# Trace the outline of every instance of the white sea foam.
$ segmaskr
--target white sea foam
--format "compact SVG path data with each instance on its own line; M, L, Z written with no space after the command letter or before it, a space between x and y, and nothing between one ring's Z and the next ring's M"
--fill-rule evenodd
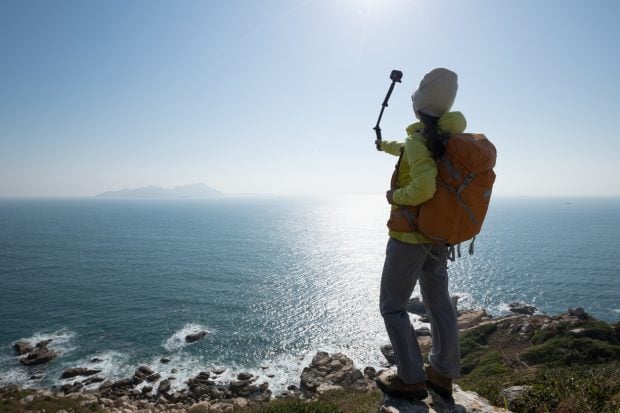
M63 355L73 351L77 348L73 341L76 337L76 333L67 329L63 329L50 333L36 332L30 337L16 340L11 344L14 344L19 341L25 341L34 346L41 341L52 340L48 345L48 348L58 351Z
M0 387L3 387L9 384L16 384L22 387L28 387L33 383L29 382L30 376L27 371L23 368L15 367L16 368L11 368L5 371L0 371Z
M151 385L155 384L159 381L166 379L174 378L171 382L171 387L176 390L186 387L186 382L189 378L194 377L200 372L210 370L204 364L203 360L197 357L183 353L178 353L164 356L170 360L168 363L161 363L162 356L153 357L150 361L139 364L148 366L153 370L161 375L161 379L152 383L144 382L136 387L139 389L147 385Z
M7 369L0 371L0 386L11 384L16 384L26 388L35 387L48 380L50 372L56 370L46 365L41 366L27 367L20 365L18 360L20 356L14 353L11 348L11 352L0 355L0 366ZM62 329L51 333L45 332L35 332L32 336L22 338L11 343L11 347L18 341L23 341L27 342L33 346L42 341L51 340L47 347L58 352L61 356L76 350L77 347L74 342L76 333L66 329ZM31 379L32 375L41 377L39 379Z
M96 353L75 362L71 362L71 366L88 367L86 368L100 370L102 371L97 375L107 379L116 380L123 378L126 378L132 375L136 367L129 363L130 358L128 354L110 350ZM59 380L59 383L62 384L75 381L75 378L69 378L71 379ZM101 383L96 383L89 386L90 387L97 387Z
M162 343L163 348L169 351L175 351L194 343L188 343L185 338L189 334L195 334L205 330L208 334L212 332L202 325L195 323L186 323L181 329L177 331L171 336Z
M614 309L613 311L616 313L620 313L620 309Z

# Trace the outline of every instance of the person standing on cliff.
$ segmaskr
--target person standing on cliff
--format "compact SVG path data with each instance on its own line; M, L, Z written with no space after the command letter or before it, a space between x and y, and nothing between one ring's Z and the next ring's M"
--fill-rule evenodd
M376 378L377 386L386 393L420 401L428 396L427 385L443 397L450 397L452 393L452 379L458 376L460 369L460 355L458 337L457 316L448 291L447 257L448 246L434 244L420 232L401 232L390 230L380 288L380 310L397 359L397 371L388 370ZM437 171L436 161L445 152L444 139L451 135L464 132L467 122L461 112L450 112L458 87L456 73L444 68L437 68L426 74L412 97L414 114L419 121L406 128L408 136L404 142L375 141L379 150L397 156L403 155L396 171L398 187L387 192L386 197L394 209L401 205L418 205L430 199L435 194ZM407 303L418 280L424 302L431 316L432 346L429 359L430 365L425 367L417 339L406 308Z

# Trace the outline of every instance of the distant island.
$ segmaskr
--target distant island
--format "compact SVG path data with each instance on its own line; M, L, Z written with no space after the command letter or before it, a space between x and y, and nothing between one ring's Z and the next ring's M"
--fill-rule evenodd
M197 183L171 188L164 188L156 186L150 186L131 189L126 188L118 191L109 191L101 193L95 196L97 198L154 199L176 199L180 198L193 199L213 198L223 196L223 193L202 183Z

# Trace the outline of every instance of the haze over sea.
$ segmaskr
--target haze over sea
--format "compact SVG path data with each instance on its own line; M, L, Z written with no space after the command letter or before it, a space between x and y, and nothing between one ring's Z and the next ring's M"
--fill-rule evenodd
M388 341L378 309L378 289L387 238L385 223L389 208L382 197L353 196L325 198L225 198L206 200L0 199L0 386L9 382L39 386L64 383L57 378L66 367L84 366L100 368L107 377L128 377L139 364L148 364L169 375L175 367L179 386L191 375L215 366L229 367L228 375L244 370L258 373L276 389L298 381L300 371L318 349L346 352L360 366L380 364L379 346ZM542 312L554 314L579 305L596 317L610 322L620 318L620 254L620 199L561 198L495 198L481 235L477 238L475 256L466 256L450 264L451 292L461 297L459 308L485 308L495 315L505 314L509 303L517 300L535 306ZM20 366L10 344L20 339L40 340L53 337L52 347L64 353L45 367L27 369ZM202 329L210 332L204 340L187 345L184 334ZM39 383L28 380L36 371L45 375ZM164 356L173 360L165 365L158 362Z

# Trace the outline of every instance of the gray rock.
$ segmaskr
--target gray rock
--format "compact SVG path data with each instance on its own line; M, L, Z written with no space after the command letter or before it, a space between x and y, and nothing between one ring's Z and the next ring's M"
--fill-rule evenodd
M410 313L422 316L427 314L427 309L425 305L420 299L419 297L413 297L408 300L406 307L406 311Z
M386 359L389 365L396 365L397 361L395 353L393 348L391 344L387 344L380 347L380 350L383 355Z
M142 375L147 376L151 375L155 373L150 367L143 365L141 367L140 365L136 371L136 372L140 372Z
M166 394L170 391L171 387L171 384L169 380L164 380L159 383L158 390L157 389L158 394Z
M25 356L19 359L22 365L29 366L44 364L58 357L60 353L53 350L49 350L46 346L36 348Z
M254 376L251 374L246 372L242 372L237 375L237 379L240 380L249 380Z
M159 373L155 373L148 376L147 376L145 380L150 383L154 382L160 379L161 378L161 374Z
M471 310L459 311L457 320L458 326L460 330L470 328L479 325L481 322L486 321L491 319L491 317L483 308L482 310Z
M18 355L23 355L29 353L34 350L34 347L29 343L25 341L17 341L13 346Z
M387 395L383 395L385 396L379 411L381 413L510 413L506 409L493 406L486 400L475 393L462 391L459 387L455 385L452 399L445 399L431 391L426 399L418 402L411 402L407 400Z
M48 344L52 342L52 339L48 339L37 343L35 347L38 348L45 348L49 345Z
M427 327L422 327L415 329L415 333L416 337L426 337L426 336L430 337L431 335L431 330Z
M122 379L112 383L111 387L114 388L130 388L134 386L134 382L132 379L128 378L126 379Z
M91 377L90 377L87 379L82 381L82 384L86 386L91 384L103 382L105 379L101 377L95 376Z
M207 332L205 331L199 331L201 332L186 335L185 340L186 342L191 343L195 342L201 339L206 336Z
M318 352L313 359L310 365L302 370L299 389L306 393L315 393L320 385L340 386L343 388L358 391L366 391L369 387L372 381L359 370L354 367L352 360L343 354L337 353L330 355L324 352Z
M85 367L79 367L75 368L70 368L65 370L61 375L61 379L74 378L72 377L81 376L89 376L97 374L101 372L102 370L83 368Z
M250 381L248 380L234 380L229 383L229 388L231 392L235 393L246 387L250 385Z
M537 308L536 307L517 302L514 302L509 305L509 311L519 314L529 315L533 315L537 310Z
M66 384L62 386L61 385L61 390L66 394L74 393L79 391L83 386L83 384L79 382L75 382L72 384Z
M531 386L524 385L522 386L514 386L506 388L501 391L499 395L499 399L504 401L502 403L510 408L515 408L515 403L525 397L528 393L532 391L533 387Z
M363 371L364 375L368 377L369 379L374 380L377 374L376 369L370 366L366 366Z
M210 403L207 401L202 401L193 405L189 408L188 413L209 413L210 409Z
M160 360L161 363L166 364L170 362L171 361L170 359L166 357L162 357Z
M586 329L584 328L575 328L577 329L573 329L569 330L569 333L575 336L580 337L585 335Z
M568 315L577 317L578 318L582 320L587 320L589 317L584 308L582 307L577 307L575 308L569 308L568 313Z
M34 401L34 397L33 395L29 395L27 396L26 396L20 400L20 404L24 405L25 404L29 404L33 402Z

